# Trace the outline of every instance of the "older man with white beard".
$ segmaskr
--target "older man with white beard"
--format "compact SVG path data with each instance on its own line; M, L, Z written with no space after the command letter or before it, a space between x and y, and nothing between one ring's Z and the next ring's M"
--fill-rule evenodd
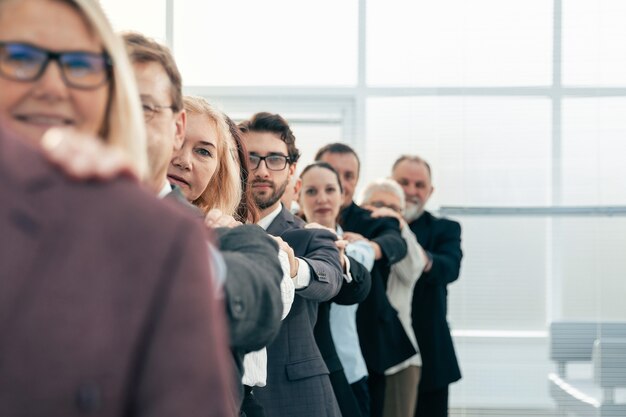
M461 228L458 222L442 218L438 218L423 209L433 192L431 170L429 164L419 156L400 156L394 164L392 170L392 178L402 186L406 199L405 218L410 228L427 254L428 260L423 272L415 286L412 305L412 323L422 359L422 369L415 417L439 417L448 415L448 384L459 380L461 376L446 318L447 312L447 285L458 278L462 256L461 245Z

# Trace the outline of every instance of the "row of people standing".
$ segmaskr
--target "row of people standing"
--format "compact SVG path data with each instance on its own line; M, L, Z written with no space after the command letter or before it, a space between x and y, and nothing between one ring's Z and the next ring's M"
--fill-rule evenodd
M460 227L443 236L426 236L419 244L407 234L400 215L376 199L371 201L373 212L359 208L352 200L360 166L355 152L338 144L320 150L316 159L327 161L304 170L298 187L305 218L316 223L307 225L282 206L280 199L296 170L299 154L289 124L278 115L260 113L240 125L239 131L228 118L201 99L182 97L182 79L168 49L136 33L125 36L142 106L148 142L148 174L143 182L159 197L195 204L218 241L220 252L209 247L209 256L215 276L222 278L231 353L237 370L235 396L223 395L223 406L212 411L225 416L243 402L243 412L270 416L377 415L395 415L413 401L402 394L398 401L390 401L402 390L417 384L416 347L407 324L406 293L391 283L412 287L418 278L438 287L457 278L460 259ZM77 51L102 48L93 37L94 26L89 13L81 12L82 2L44 1L47 6L33 10L34 1L18 0L10 14L25 28L20 33L15 25L4 25L0 35L3 57L2 76L37 87L26 98L55 115L31 115L28 105L19 120L29 126L19 133L39 141L48 127L84 122L70 112L87 112L85 129L74 132L47 132L48 156L75 177L106 176L142 164L141 146L131 137L126 144L114 135L120 132L102 123L102 111L112 105L99 106L89 102L109 84L105 82L84 88L84 74L61 61ZM425 346L437 343L437 334L431 339L430 328L446 329L450 352L444 352L448 375L433 372L438 383L447 379L445 397L447 408L447 384L459 375L445 318L445 301L438 292L436 302L413 296L413 324L424 361L422 388L429 369ZM343 368L348 368L334 347L332 327L355 329L360 350L367 369L367 380L348 381ZM315 199L307 201L306 183L325 171L334 175L342 204L315 209ZM47 12L70 21L59 34L28 32L35 22L46 27ZM428 315L417 314L415 305L424 302L430 313L443 313L443 322L428 323L425 338L420 339L420 324ZM266 364L262 353L248 366L242 356L267 345ZM90 142L85 134L96 136L102 132L111 135L104 148L101 142ZM133 159L127 163L109 146L117 143L131 150L122 155ZM82 94L84 108L69 109L71 97ZM343 312L333 308L340 303L359 303L359 308ZM29 76L22 64L31 65L38 58L39 71ZM269 238L255 226L246 226L241 223L256 223L276 238ZM425 198L411 223L425 218L422 211ZM242 373L249 385L244 394L240 392ZM127 75L117 75L116 82L128 82ZM399 160L397 168L417 160ZM439 270L446 275L442 281L433 274ZM72 33L72 28L82 25L83 33ZM48 64L56 58L60 72ZM185 415L201 415L204 410L193 410ZM436 251L446 238L446 250ZM432 398L427 389L419 398ZM108 64L119 71L119 61ZM10 122L1 127L12 133ZM93 41L85 49L80 41ZM354 333L348 343L356 347ZM124 117L134 123L131 112ZM422 296L432 295L427 287ZM112 81L111 73L102 80ZM78 63L93 65L93 60ZM394 301L396 293L403 301Z

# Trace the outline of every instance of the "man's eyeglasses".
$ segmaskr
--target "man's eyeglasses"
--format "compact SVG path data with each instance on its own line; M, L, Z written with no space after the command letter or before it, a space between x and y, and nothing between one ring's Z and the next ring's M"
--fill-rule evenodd
M383 207L391 209L399 213L402 213L402 209L399 206L391 204L387 204L381 201L375 201L367 203L367 205L377 208L383 208Z
M0 75L5 78L22 82L32 82L38 80L44 73L50 61L56 61L60 69L62 79L68 87L86 90L95 89L107 83L110 77L112 64L110 59L106 54L76 51L56 52L40 48L26 43L10 42L0 42Z
M147 122L153 119L157 113L159 113L164 109L170 109L174 112L174 106L162 106L160 105L143 103L142 106L145 121Z
M273 155L261 156L253 154L249 154L249 160L250 168L255 170L259 168L261 161L265 161L266 166L268 170L276 171L280 171L284 169L290 161L290 158L284 155Z

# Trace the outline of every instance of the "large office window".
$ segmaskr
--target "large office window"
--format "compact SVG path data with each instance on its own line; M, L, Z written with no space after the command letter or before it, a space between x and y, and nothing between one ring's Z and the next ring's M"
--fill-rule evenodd
M288 85L324 85L343 86L356 84L357 34L357 0L320 0L305 3L291 0L276 0L264 1L242 0L216 1L176 0L174 4L174 47L179 64L188 85L224 85L228 86L257 85L281 86Z
M489 86L548 85L551 81L552 59L552 46L549 40L552 34L552 2L543 0L472 0L407 1L403 0L372 0L367 2L367 81L372 86Z

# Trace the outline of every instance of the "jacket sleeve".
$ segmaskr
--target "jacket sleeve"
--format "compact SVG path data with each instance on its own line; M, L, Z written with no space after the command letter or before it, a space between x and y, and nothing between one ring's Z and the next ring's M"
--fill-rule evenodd
M376 221L371 240L378 244L380 246L383 256L381 260L390 266L402 260L407 255L407 245L401 235L400 231L399 222L395 219L387 217L385 218L375 219Z
M309 285L301 289L296 289L296 294L307 299L319 302L327 301L333 298L340 290L343 279L343 274L339 258L339 251L335 244L336 236L329 231L316 229L298 229L285 232L281 236L294 250L297 257L308 264L311 273Z
M462 256L461 243L461 228L459 223L448 220L438 220L442 223L441 231L435 235L433 249L427 252L432 258L432 266L429 272L424 272L419 280L424 280L427 285L446 285L458 279L459 275Z
M226 264L226 279L224 283L225 300L231 347L248 352L260 349L270 343L279 331L283 306L281 299L281 284L283 273L279 260L277 243L259 227L255 225L244 225L230 229L218 229L218 240L221 252Z
M344 281L339 292L332 300L334 302L338 304L347 305L356 304L361 302L368 296L371 286L371 276L368 270L360 263L353 258L348 256L350 267L349 271L353 281L349 282Z

